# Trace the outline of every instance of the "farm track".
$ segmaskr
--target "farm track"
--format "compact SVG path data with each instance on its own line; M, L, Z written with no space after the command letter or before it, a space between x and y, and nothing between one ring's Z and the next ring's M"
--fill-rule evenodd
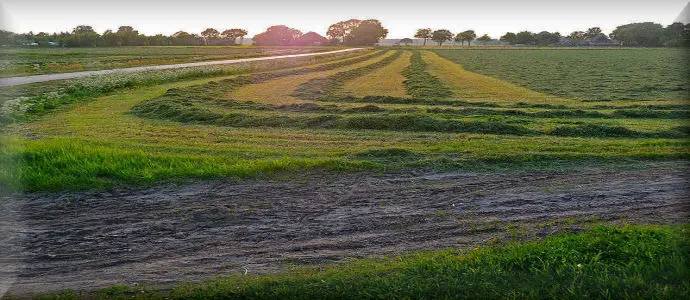
M541 237L560 230L578 230L583 224L549 227L538 226L544 222L573 218L660 224L687 222L690 209L686 163L649 163L642 168L627 170L585 168L564 173L543 173L485 174L476 173L358 174L311 173L286 180L205 181L186 185L163 184L142 190L118 190L99 192L39 193L0 200L3 215L0 221L5 254L0 262L3 281L16 280L9 291L14 294L65 289L93 289L115 284L141 283L165 286L181 281L194 281L222 274L245 272L257 274L283 270L294 264L319 264L372 255L393 255L413 250L427 250L451 247L466 249L511 236L509 228L518 228L528 236Z
M234 64L261 61L290 58L326 55L330 54L361 50L363 48L352 48L325 52L296 54L238 59L199 62L175 64L147 66L93 71L86 71L67 73L49 74L28 76L10 77L0 78L0 87L21 85L33 83L68 79L99 75L118 73L126 73L146 71L174 69L181 68L205 66Z

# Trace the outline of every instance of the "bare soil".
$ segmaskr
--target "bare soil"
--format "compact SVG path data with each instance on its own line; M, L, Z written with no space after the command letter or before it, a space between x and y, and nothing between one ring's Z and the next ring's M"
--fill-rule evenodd
M31 194L0 199L0 252L0 295L6 290L15 295L64 289L90 290L116 284L143 284L165 286L184 281L196 281L230 273L258 274L283 270L292 266L322 264L369 256L402 254L410 251L448 248L468 248L501 240L542 237L561 230L576 230L591 220L653 224L670 224L688 222L690 206L686 163L655 163L641 169L592 168L558 173L537 173L485 174L481 173L355 174L308 174L288 179L261 179L238 181L216 180L181 185L168 183L145 189Z

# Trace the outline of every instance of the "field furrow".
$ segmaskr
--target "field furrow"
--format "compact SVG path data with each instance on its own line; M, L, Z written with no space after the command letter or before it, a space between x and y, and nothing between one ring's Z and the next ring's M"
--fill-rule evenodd
M334 69L323 71L310 72L303 74L282 77L257 84L247 85L237 89L228 95L229 99L247 100L261 103L276 104L287 104L305 102L293 95L293 91L301 85L318 78L324 78L338 73L361 68L380 61L393 54L393 51L380 56L374 57L368 60L344 66Z
M401 56L389 65L373 72L348 81L343 86L342 92L343 96L362 97L374 95L379 96L404 97L408 96L404 84L405 78L402 73L408 67L410 62L411 52L405 51Z

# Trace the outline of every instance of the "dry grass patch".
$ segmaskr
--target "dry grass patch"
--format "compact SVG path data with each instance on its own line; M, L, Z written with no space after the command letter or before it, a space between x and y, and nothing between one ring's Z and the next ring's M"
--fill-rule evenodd
M405 78L402 73L403 71L410 63L411 52L405 51L399 58L389 65L366 75L347 82L343 89L343 94L347 96L362 97L374 95L379 96L403 97L407 96L406 90L403 84Z
M240 100L247 100L269 104L284 104L312 102L298 99L290 94L301 84L316 78L326 77L337 73L363 67L382 60L396 52L391 51L383 55L362 62L331 70L319 72L315 72L299 75L282 77L277 79L267 81L263 83L244 86L232 92L229 98Z

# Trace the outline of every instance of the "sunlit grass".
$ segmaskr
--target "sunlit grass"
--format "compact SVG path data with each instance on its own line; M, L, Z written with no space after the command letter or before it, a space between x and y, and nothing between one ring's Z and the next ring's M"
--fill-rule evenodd
M262 103L277 104L287 104L305 102L292 95L293 91L302 84L316 78L321 78L329 76L339 72L356 69L381 60L394 53L390 52L381 56L365 61L349 65L336 69L284 77L257 84L249 85L241 87L231 93L228 98L243 100L249 100Z
M379 95L397 97L405 97L407 94L403 82L405 79L402 73L409 64L410 60L411 52L405 51L398 59L389 65L373 72L346 82L341 93L344 95L358 97L362 97L372 95Z
M605 115L615 113L615 105L594 109L580 107L581 102L567 99L564 103L503 101L468 99L380 98L324 99L303 107L284 107L259 103L263 98L243 104L244 108L233 107L231 101L237 94L231 93L209 102L202 99L232 76L191 80L120 90L109 95L66 106L33 122L11 125L3 130L12 137L14 147L3 147L1 160L17 171L0 173L13 186L26 190L60 190L148 184L163 180L182 180L189 178L245 177L317 169L340 170L402 170L406 168L429 168L441 170L479 170L497 167L513 169L567 165L613 163L627 164L645 160L688 160L690 145L682 127L687 108L681 104L656 108L634 108L637 117ZM254 121L243 127L225 123L180 122L169 119L142 118L132 112L134 107L144 102L164 96L170 88L182 93L189 86L203 93L192 95L211 112L225 114L245 114L253 118L262 117L293 118L293 126L280 126ZM339 64L352 58L335 61L337 68L304 74L320 78L367 67L395 55L391 52L380 56L364 53L363 60L353 64ZM430 70L441 67L467 80L475 78L451 62L424 53ZM258 93L269 84L296 86L308 80L296 75L245 85ZM384 70L394 70L404 57L400 57L388 64L339 83L345 85ZM308 120L330 114L349 119L340 125L322 126ZM484 109L470 114L430 110L435 108ZM309 66L298 66L288 70L299 70L332 63L319 61ZM513 87L500 93L524 92L522 88ZM445 120L471 123L459 123L451 128ZM479 76L485 84L496 79ZM273 89L285 96L293 91ZM414 153L401 160L400 153ZM640 104L628 101L627 106ZM502 114L506 109L516 112ZM663 102L654 105L670 105Z
M498 103L515 103L519 102L534 103L560 104L565 105L576 105L578 102L547 95L540 93L497 79L464 70L461 66L443 58L430 51L422 51L422 57L429 65L428 71L433 75L439 78L449 87L453 90L453 98L466 101L488 101Z

